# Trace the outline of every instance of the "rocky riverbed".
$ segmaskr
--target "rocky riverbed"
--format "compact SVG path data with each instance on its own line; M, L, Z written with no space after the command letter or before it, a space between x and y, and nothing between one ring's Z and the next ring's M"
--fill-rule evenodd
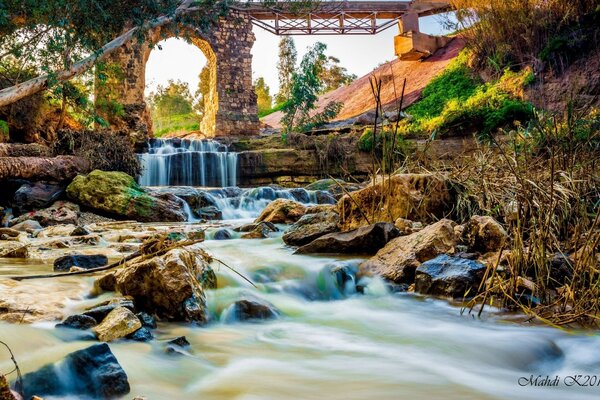
M462 225L448 218L453 195L446 182L429 175L398 175L381 187L394 187L394 196L387 196L386 218L395 223L370 223L382 218L378 210L360 211L361 206L379 199L378 185L362 188L326 180L294 191L270 187L249 190L181 188L145 189L121 175L97 172L77 179L65 189L69 199L21 214L0 231L0 333L14 353L24 376L25 394L59 398L90 396L94 398L226 398L249 396L264 398L389 398L401 394L418 398L532 398L574 398L570 387L546 388L521 387L518 379L532 375L592 374L600 358L580 355L599 344L596 337L571 335L545 327L512 324L524 318L492 307L486 309L479 320L461 310L461 301L476 294L488 267L496 264L507 235L505 228L491 217L475 216ZM20 280L24 275L74 273L56 277ZM576 391L579 398L595 398L595 387ZM6 356L0 362L1 371L11 370L11 361ZM85 273L86 269L108 267L105 271ZM123 221L131 217L155 222ZM353 190L353 202L343 192ZM111 264L127 258L126 264Z

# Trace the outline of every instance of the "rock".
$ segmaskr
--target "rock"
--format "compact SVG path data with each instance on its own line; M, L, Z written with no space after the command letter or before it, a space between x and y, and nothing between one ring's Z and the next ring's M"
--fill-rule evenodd
M307 207L306 210L305 215L308 214L314 214L324 212L333 212L337 214L337 206L333 204L318 204L320 205L315 205Z
M201 249L190 247L172 249L164 255L135 263L130 263L127 267L108 274L101 279L100 285L108 286L114 282L114 289L125 295L133 297L136 305L140 310L170 321L191 321L202 323L207 321L206 303L204 297L204 288L216 288L216 277L208 262L208 257ZM113 274L114 278L106 278Z
M190 347L191 345L185 336L179 336L167 342L167 345L171 345L180 347L185 348Z
M75 225L68 224L66 225L57 225L49 226L37 233L36 237L41 238L60 237L69 236L73 229L75 229Z
M92 255L88 255L78 254L76 255L69 255L58 258L54 261L54 271L69 271L73 267L77 267L85 269L89 269L103 266L108 264L108 258L104 255L100 254Z
M337 196L342 195L346 192L352 192L360 189L360 186L356 184L345 182L340 179L323 179L314 182L306 186L305 189L310 190L314 190L327 191L337 197Z
M9 258L28 258L29 254L29 245L25 243L10 241L11 242L0 241L0 258L4 257Z
M407 235L413 233L413 222L407 219L403 218L398 218L394 223L394 224L399 230L402 236L403 235Z
M422 230L407 236L402 236L392 240L374 256L360 265L360 274L377 274L392 282L413 284L416 269L421 263L436 257L441 254L453 251L458 242L453 229L454 222L444 219L436 223L428 226Z
M90 308L83 312L83 314L92 317L98 321L102 321L106 316L116 308L123 307L128 309L133 312L135 312L135 308L134 303L130 299L124 298L116 298L98 304Z
M21 235L21 231L15 229L3 227L0 227L0 240L6 240L15 239L19 237Z
M79 207L75 204L69 202L57 201L49 207L45 209L34 211L24 214L17 218L11 220L9 224L12 226L16 225L27 220L33 220L39 222L40 225L44 227L56 225L77 224L78 220Z
M462 258L452 257L445 255L441 255L433 259L425 262L416 269L415 282L415 291L424 294L461 298L467 296L471 297L478 293L478 289L486 269L484 265L478 262Z
M22 398L17 394L11 390L7 380L4 375L0 374L0 400L22 400Z
M317 204L336 204L336 200L331 193L322 190L318 190L315 194Z
M244 300L239 300L232 304L224 313L224 319L226 322L245 321L268 319L277 318L278 312L273 305L266 303L254 300L242 299Z
M433 221L436 217L441 218L449 212L454 203L449 184L444 180L432 174L399 174L376 184L352 193L352 198L347 194L338 201L338 211L341 222L341 230L346 231L369 224L363 216L363 212L371 222L385 220L395 220L399 218L409 219L413 221Z
M77 226L72 232L71 230L70 236L84 236L89 235L92 233L90 231L83 226Z
M95 170L86 176L82 175L77 176L67 188L67 196L80 204L109 214L145 222L158 222L167 221L182 222L186 220L182 200L170 193L152 195L138 185L132 177L122 172L113 171L109 172Z
M43 397L50 396L63 397L70 396L108 399L123 396L129 393L130 389L127 376L115 357L106 343L102 343L68 354L64 359L57 363L47 365L36 371L23 375L24 396L27 400L36 394Z
M293 200L281 199L277 199L268 204L268 205L254 222L265 222L290 224L295 222L301 218L304 214L306 209L303 205Z
M310 195L309 193L306 189L302 188L294 188L289 191L296 201L302 203L310 203L311 201Z
M68 328L84 330L92 328L98 324L97 320L87 315L79 314L77 315L72 315L68 317L62 322L56 325L57 328Z
M259 222L253 231L245 233L240 237L243 239L262 239L267 238L269 237L269 233L272 232L270 228L265 224Z
M227 240L232 238L231 233L226 229L220 229L216 231L215 231L212 238L214 239L212 240Z
M154 329L158 326L157 325L155 318L148 314L144 312L141 312L137 314L136 315L142 324L143 327Z
M465 225L462 231L462 240L468 247L469 251L477 251L482 252L499 251L507 239L508 235L502 226L495 220L491 217L487 216L473 216Z
M128 309L124 307L117 307L106 316L99 325L95 326L92 330L100 341L107 342L122 338L134 332L142 327L140 320Z
M127 336L127 340L128 339L140 342L146 342L152 340L154 337L150 330L145 327L142 327L133 333Z
M366 254L374 254L391 240L399 236L399 231L392 223L378 223L346 232L332 233L322 236L309 243L299 248L296 253L300 254L321 253Z
M12 226L12 229L23 232L32 233L43 229L43 228L38 221L28 219L24 221L19 223Z
M15 192L13 200L13 208L17 214L21 214L27 212L48 207L56 201L65 192L65 185L39 182L34 183L25 183Z
M287 245L300 246L307 244L324 235L338 231L339 215L334 212L321 212L314 214L307 214L303 216L286 231L282 238Z
M273 223L269 222L260 222L258 223L252 223L241 226L234 229L234 231L239 232L251 232L257 229L257 227L262 226L266 228L271 232L276 232L279 230L278 229Z
M199 218L209 220L221 220L222 218L222 212L218 207L214 206L210 206L206 207L195 209L193 211L196 217Z

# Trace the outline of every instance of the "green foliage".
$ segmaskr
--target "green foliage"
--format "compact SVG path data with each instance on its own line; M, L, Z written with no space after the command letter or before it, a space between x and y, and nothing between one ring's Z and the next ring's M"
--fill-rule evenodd
M336 116L341 109L342 105L334 102L327 104L323 111L311 116L310 113L315 109L319 94L323 87L323 83L320 77L322 73L324 64L326 58L324 54L326 47L323 43L317 42L314 46L310 48L303 58L299 68L292 74L292 84L290 97L283 107L284 115L282 119L282 123L286 132L299 131L307 130L327 122Z
M151 113L156 136L161 136L167 133L179 131L186 132L199 129L199 124L201 117L194 109L194 99L191 94L187 83L179 81L176 82L171 80L166 87L160 86L157 88L157 92L150 95Z
M197 100L194 106L194 110L203 118L206 112L206 102L209 96L210 92L210 83L211 85L210 76L210 67L206 64L201 71L199 77L199 81L195 96Z
M266 84L262 76L255 81L254 86L255 93L257 97L257 101L259 116L266 111L270 110L272 107L272 103L273 99L270 93L270 88Z
M291 94L292 86L292 78L296 67L297 53L293 38L290 36L283 36L279 44L279 56L277 66L279 78L279 92L275 99L277 103L282 103L288 100Z
M349 74L345 68L339 65L340 61L335 57L329 56L324 63L320 77L323 82L323 88L320 93L326 93L346 85L357 79L357 76L353 74Z
M486 138L499 128L517 121L525 122L531 118L533 109L531 104L522 100L524 87L530 84L534 78L532 71L527 68L516 73L506 68L499 79L484 83L473 76L467 65L468 55L464 52L441 74L437 77L424 89L421 100L407 109L407 113L411 115L412 119L403 123L400 130L405 134L412 134L417 135L439 133L455 133L460 130L477 132L481 138Z
M9 134L9 126L7 122L3 120L0 120L0 135L7 136L8 138Z
M386 153L393 153L405 154L408 145L403 137L395 132L395 128L391 125L387 125L379 128L377 133L375 136L372 128L368 128L364 130L357 143L358 149L364 152L370 152L374 151L379 155Z
M268 115L278 111L281 111L285 106L286 102L282 102L277 104L271 108L267 110L263 110L261 113L260 109L258 115L260 119L261 118Z

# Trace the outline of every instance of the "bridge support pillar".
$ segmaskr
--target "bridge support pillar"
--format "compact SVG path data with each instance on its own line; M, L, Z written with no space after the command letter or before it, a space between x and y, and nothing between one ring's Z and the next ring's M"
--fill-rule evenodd
M440 36L434 36L426 34L420 32L419 25L419 15L415 12L408 12L402 16L398 23L399 33L394 39L395 54L402 60L418 60L428 56L434 53L439 49L446 46L452 38Z

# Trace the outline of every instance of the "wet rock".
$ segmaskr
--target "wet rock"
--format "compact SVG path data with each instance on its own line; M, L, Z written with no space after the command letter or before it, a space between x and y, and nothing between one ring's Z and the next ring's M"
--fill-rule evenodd
M182 222L187 219L183 211L183 201L174 195L169 193L153 195L138 185L132 177L124 173L114 171L108 172L96 170L86 176L82 175L77 176L67 188L67 195L72 199L83 205L109 214L145 222L158 222L167 221Z
M305 189L310 190L315 190L326 191L337 197L338 196L342 195L346 192L352 192L360 189L360 186L356 184L346 182L340 179L323 179L314 182L306 186Z
M108 399L123 396L129 393L130 388L127 376L115 357L106 343L102 343L68 354L64 359L57 363L47 365L36 371L23 375L24 396L28 399L35 395L44 396L75 396Z
M269 222L260 222L258 223L252 223L241 226L234 229L234 231L239 232L250 232L255 231L257 227L262 226L266 228L271 232L276 232L279 230L278 229L273 223Z
M259 320L277 318L278 312L273 305L260 301L245 299L235 301L224 313L224 319L226 322L245 321Z
M273 231L265 224L261 223L257 224L257 225L253 231L245 233L240 237L243 239L260 239L269 238L269 233Z
M84 269L88 269L100 267L108 264L108 258L104 255L100 254L92 255L87 255L79 254L77 255L69 255L58 258L54 261L54 271L69 271L72 267L76 267Z
M23 232L32 233L43 229L43 228L38 221L28 219L12 226L12 229Z
M317 204L336 204L336 200L331 193L322 190L318 190L315 194Z
M332 212L337 213L337 208L335 205L331 204L321 204L319 205L315 205L307 207L306 210L305 215L310 214L314 214L324 212Z
M29 255L29 247L27 243L24 243L12 241L8 242L4 241L0 241L0 258L4 257L9 258L27 258Z
M135 312L135 308L134 303L130 299L122 298L116 298L98 304L90 308L83 312L83 314L92 317L98 321L102 321L106 316L116 308L123 307L128 309L133 312Z
M78 220L79 207L73 203L62 201L57 201L48 208L30 212L22 215L21 216L10 221L9 225L13 226L18 224L27 220L32 220L37 221L40 225L44 227L56 225L77 224Z
M392 223L378 223L346 232L333 233L327 234L318 238L306 245L299 248L296 253L300 254L323 253L321 254L333 253L356 254L373 254L386 245L391 240L395 238L400 234L398 230Z
M227 240L232 238L231 233L226 229L220 229L213 233L213 240Z
M214 206L209 206L201 208L193 209L194 215L198 218L209 220L221 220L222 218L222 212L218 207Z
M0 400L22 400L21 396L11 390L7 380L6 379L4 375L0 374Z
M191 346L191 345L185 336L180 336L170 340L165 344L169 345L176 346L183 348L186 348Z
M321 212L314 214L308 214L303 216L286 231L282 238L287 245L300 246L307 244L324 235L338 231L339 215L334 212Z
M491 217L487 216L473 216L465 225L462 234L462 240L468 247L470 251L488 252L493 251L499 251L502 246L508 237L507 233L499 223Z
M301 203L310 203L311 201L309 192L305 189L301 188L293 188L295 189L290 189L290 194L295 198L293 199Z
M161 256L130 264L125 268L110 273L101 279L100 285L107 286L114 282L114 289L124 295L131 296L140 310L170 321L191 321L201 323L207 322L206 304L203 293L204 289L216 287L216 278L213 271L208 263L209 257L201 250L192 246L190 247L174 249ZM106 278L113 274L114 278Z
M83 226L77 226L72 232L71 230L70 236L84 236L89 235L92 233L90 231Z
M38 238L43 238L58 237L69 236L73 229L75 229L75 225L71 224L65 225L57 225L49 226L38 232L36 236Z
M98 324L97 320L87 315L79 314L77 315L72 315L68 317L60 323L55 326L58 328L68 328L75 329L84 330L92 328Z
M449 184L444 180L433 174L399 174L376 184L352 193L352 199L347 194L338 201L338 211L341 221L341 230L346 231L369 224L363 216L363 212L370 221L387 220L401 218L409 219L413 221L429 221L445 216L454 204Z
M190 349L191 345L185 336L181 336L174 339L167 341L165 345L165 351L167 354L178 355L187 355Z
M21 214L27 212L48 207L56 201L65 192L65 185L39 182L34 183L25 183L15 192L13 200L13 209L17 214Z
M127 338L128 339L140 342L146 342L151 341L154 337L151 331L145 327L142 327L133 333L128 335Z
M158 326L157 325L155 318L147 313L143 312L141 312L136 314L136 315L142 324L142 326L147 328L154 329Z
M99 325L95 326L92 330L100 341L107 342L125 337L134 332L142 327L140 320L128 309L124 307L117 307L106 316Z
M357 267L354 265L343 263L341 264L328 265L321 269L321 270L317 276L317 282L318 300L337 300L342 299L357 292L356 287L356 277Z
M273 201L265 208L261 214L254 222L265 222L290 224L295 222L304 215L306 208L301 204L292 200L282 199L278 199Z
M426 227L420 231L406 236L402 236L392 240L374 256L360 265L360 274L377 274L390 281L397 283L406 283L410 284L414 282L415 271L421 263L436 257L441 254L451 252L458 243L458 239L455 235L452 221L445 219Z
M486 269L484 265L478 262L462 258L452 257L445 255L441 255L433 259L425 262L416 269L415 282L415 291L424 294L461 298L465 296L473 297L477 293L478 289Z

